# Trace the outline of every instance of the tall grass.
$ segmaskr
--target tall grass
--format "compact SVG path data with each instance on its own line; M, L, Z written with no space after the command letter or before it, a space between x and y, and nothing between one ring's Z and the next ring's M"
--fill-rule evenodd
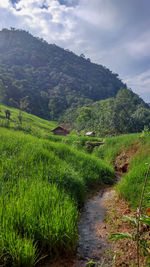
M1 198L0 214L1 230L1 236L0 240L1 254L6 256L5 260L11 257L12 259L12 265L17 266L33 266L38 255L38 247L42 251L46 249L50 254L55 251L56 254L60 250L65 252L70 251L75 248L77 237L77 231L76 226L78 213L74 202L63 191L58 189L57 186L43 181L34 181L29 183L25 180L20 180L18 185L14 187L11 193L4 198Z
M61 159L65 161L73 168L80 173L80 175L87 186L95 185L96 182L106 183L110 184L113 183L114 174L114 170L107 164L102 160L99 159L94 156L92 156L83 152L80 152L73 148L65 145L63 144L45 142L44 145L47 149L52 151Z
M0 111L1 109L0 116L0 126L3 127L25 132L38 137L42 137L43 138L47 136L47 135L52 136L51 132L50 131L58 125L56 122L50 121L45 120L31 114L24 112L22 112L23 120L22 126L21 124L20 126L18 118L19 112L19 110L14 108L9 107L2 105L0 105ZM11 113L10 120L8 121L9 120L5 118L5 110L8 109L9 109Z
M131 147L133 147L138 144L139 149L137 154L132 154L132 158L130 160L129 168L128 173L124 175L121 181L116 185L116 189L119 194L134 208L138 207L139 202L143 184L144 180L147 170L147 163L150 164L150 136L146 136L141 139L140 134L127 134L105 139L105 145L100 147L93 152L94 155L103 159L109 164L114 165L116 157L123 152L125 153ZM150 198L149 194L150 188L150 179L147 184L145 198L143 203L145 207L149 207L150 203Z
M114 172L107 164L95 157L79 151L65 144L56 142L52 142L21 132L3 128L0 127L0 222L0 264L14 266L24 266L28 267L33 266L42 253L51 255L64 252L66 253L74 250L77 243L77 229L78 207L83 205L87 189L92 185L101 182L112 183Z
M116 188L119 194L121 194L124 199L128 201L133 208L139 207L138 206L139 202L144 180L147 170L147 164L150 164L150 137L149 137L144 145L142 143L141 145L139 153L134 156L130 162L130 166L129 171L123 178L121 182L118 184ZM149 179L146 187L144 200L143 203L144 208L149 207L150 203L150 198L149 194L150 188L150 179Z
M92 153L96 156L103 159L109 164L113 165L117 155L119 155L122 151L135 144L138 142L139 142L139 134L125 134L127 135L122 135L109 138L106 138L105 141L105 145L95 149L96 150Z

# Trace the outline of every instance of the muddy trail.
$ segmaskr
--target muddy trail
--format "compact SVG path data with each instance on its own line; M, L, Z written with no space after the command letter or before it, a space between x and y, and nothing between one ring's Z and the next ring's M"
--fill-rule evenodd
M48 263L37 265L43 267L82 267L89 266L88 262L92 261L96 263L96 264L92 266L111 266L111 261L109 253L110 247L110 243L108 240L108 234L106 228L105 219L107 210L106 209L105 204L108 199L113 198L114 194L114 190L112 186L111 186L100 189L93 195L88 198L82 211L79 220L78 226L79 238L77 250L75 256L70 258L61 258L51 261L46 262Z
M77 251L77 256L73 265L73 267L82 266L88 266L88 262L92 261L98 264L97 266L103 265L107 263L111 266L110 260L110 256L108 252L110 248L110 244L108 240L108 236L107 235L105 222L106 212L105 204L106 200L112 198L114 195L114 191L112 187L111 187L100 190L93 197L89 198L83 209L79 222L78 226L79 234L79 241Z

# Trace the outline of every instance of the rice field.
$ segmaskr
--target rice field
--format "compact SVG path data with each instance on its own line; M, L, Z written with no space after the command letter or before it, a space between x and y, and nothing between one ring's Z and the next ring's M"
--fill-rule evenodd
M113 183L114 171L107 163L93 155L88 154L83 150L77 150L75 145L73 144L76 139L75 137L69 137L64 140L61 136L58 141L50 137L49 130L56 126L56 123L45 121L29 114L24 114L24 122L21 129L15 129L14 125L18 111L14 109L9 126L2 124L5 120L1 111L0 144L0 265L5 266L21 266L26 267L35 266L41 257L48 255L52 258L61 253L69 254L73 252L76 248L78 238L77 223L80 209L84 204L87 192L94 186L101 183ZM30 126L36 130L28 133L23 128L27 120Z

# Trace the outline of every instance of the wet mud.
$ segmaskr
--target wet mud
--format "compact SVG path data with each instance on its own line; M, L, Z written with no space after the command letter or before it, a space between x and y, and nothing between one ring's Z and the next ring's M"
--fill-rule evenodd
M96 262L96 266L105 266L106 263L110 263L109 266L111 266L109 253L110 245L107 234L105 222L106 211L105 204L106 200L112 198L114 195L114 191L111 187L100 191L95 196L90 198L85 205L80 218L78 226L79 234L79 241L77 251L77 256L75 261L72 267L84 266L88 266L88 262L92 261Z

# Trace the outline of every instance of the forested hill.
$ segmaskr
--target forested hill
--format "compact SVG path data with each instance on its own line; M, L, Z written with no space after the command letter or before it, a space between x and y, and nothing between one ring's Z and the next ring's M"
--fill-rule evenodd
M90 59L86 59L84 55L78 56L72 52L63 49L53 44L49 44L42 39L37 38L22 30L9 29L3 29L0 33L0 95L2 103L16 107L22 98L28 96L30 112L44 118L57 119L69 108L80 107L96 101L110 97L114 97L121 88L126 88L126 85L122 83L117 74L112 73L109 69L97 64L91 63Z

